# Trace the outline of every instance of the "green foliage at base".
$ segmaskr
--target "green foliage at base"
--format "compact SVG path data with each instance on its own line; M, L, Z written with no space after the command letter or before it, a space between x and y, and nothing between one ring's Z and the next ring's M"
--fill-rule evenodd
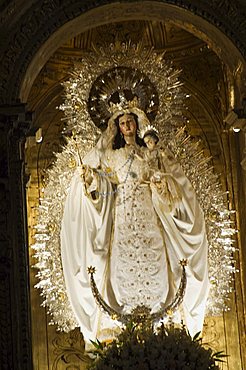
M107 345L103 344L98 341L93 343L96 348L94 352L96 358L89 367L89 370L110 370L108 369L125 370L131 369L140 370L208 370L212 369L216 370L220 368L216 365L216 361L223 362L222 358L226 356L221 352L213 353L211 349L207 349L202 346L201 341L198 334L193 338L186 332L185 328L164 327L164 325L159 328L155 333L153 329L141 327L134 325L128 325L123 331L114 341Z

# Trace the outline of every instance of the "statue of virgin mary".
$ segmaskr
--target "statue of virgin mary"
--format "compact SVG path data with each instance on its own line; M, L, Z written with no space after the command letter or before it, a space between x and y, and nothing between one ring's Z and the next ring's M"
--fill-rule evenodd
M108 48L106 52L93 53L74 69L72 78L65 82L66 99L60 108L64 111L68 124L68 143L58 155L54 166L50 171L41 206L34 248L36 252L39 282L35 287L42 288L43 300L59 329L67 332L79 326L87 343L96 338L107 339L118 324L101 313L94 298L87 269L90 265L96 268L95 278L98 289L105 302L118 313L131 314L136 307L145 307L153 314L175 301L182 273L179 261L187 260L186 274L187 283L182 303L174 319L184 321L191 335L201 331L206 307L210 309L210 313L218 315L224 307L230 279L229 271L233 272L230 260L231 249L228 243L235 230L230 228L229 211L224 208L223 194L213 172L197 143L190 142L180 123L183 98L178 77L179 71L175 70L155 52L136 45L117 44Z
M145 112L139 108L137 96L130 102L122 94L118 104L111 103L109 109L113 112L108 122L108 127L95 146L83 159L72 179L65 204L61 230L61 243L62 263L69 300L86 341L98 337L103 326L102 319L91 290L87 267L91 265L96 267L96 280L100 293L108 304L119 312L129 313L139 305L147 307L153 312L157 311L161 305L167 306L173 300L179 284L181 276L179 261L184 259L188 261L187 274L187 286L182 306L182 315L189 331L193 335L202 329L206 302L209 290L207 258L207 239L203 212L197 200L195 192L186 176L170 151L162 147L160 142L146 146L153 132Z

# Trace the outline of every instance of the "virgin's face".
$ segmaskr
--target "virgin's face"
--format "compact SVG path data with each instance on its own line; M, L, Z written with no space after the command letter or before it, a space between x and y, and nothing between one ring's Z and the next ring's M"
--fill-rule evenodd
M120 130L124 136L135 136L136 131L137 127L136 122L133 116L129 114L125 114L119 118L119 126Z

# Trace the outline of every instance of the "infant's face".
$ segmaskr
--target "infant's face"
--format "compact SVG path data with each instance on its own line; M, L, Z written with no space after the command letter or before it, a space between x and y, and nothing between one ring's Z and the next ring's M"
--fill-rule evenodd
M144 139L144 141L146 145L149 150L153 150L155 148L156 144L156 143L155 139L151 136L146 136Z

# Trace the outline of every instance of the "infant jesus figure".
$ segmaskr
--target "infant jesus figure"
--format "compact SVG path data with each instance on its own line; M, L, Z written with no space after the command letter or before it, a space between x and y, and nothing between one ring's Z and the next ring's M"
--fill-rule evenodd
M171 165L175 160L169 151L168 155L158 144L159 142L158 131L151 129L146 131L143 137L143 139L147 147L144 151L144 156L143 158L147 163L149 170L149 177L150 185L153 194L158 194L158 198L160 199L161 207L164 212L169 212L173 211L176 205L180 202L182 197L181 192L179 185L173 176L171 170Z

